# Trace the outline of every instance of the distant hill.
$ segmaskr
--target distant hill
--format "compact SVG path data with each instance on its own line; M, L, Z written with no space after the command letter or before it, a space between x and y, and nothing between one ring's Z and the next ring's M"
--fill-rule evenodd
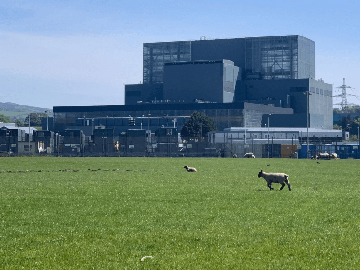
M44 113L45 111L49 111L52 109L36 107L25 105L21 105L9 102L4 103L0 102L0 114L4 115L8 117L13 120L20 119L18 120L24 121L27 116L31 113Z

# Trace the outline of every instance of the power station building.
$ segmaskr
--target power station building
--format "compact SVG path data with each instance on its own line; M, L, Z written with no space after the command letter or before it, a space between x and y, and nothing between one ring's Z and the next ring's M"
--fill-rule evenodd
M125 85L125 105L113 106L58 106L53 108L54 116L54 130L59 131L68 128L78 128L91 135L95 126L103 126L121 132L129 128L129 120L137 128L146 128L155 131L158 127L171 126L181 129L182 125L194 111L204 112L215 121L219 130L232 127L263 127L269 123L271 127L307 127L321 129L333 129L332 85L315 79L315 41L296 35L290 36L277 36L224 39L147 43L143 44L143 84Z

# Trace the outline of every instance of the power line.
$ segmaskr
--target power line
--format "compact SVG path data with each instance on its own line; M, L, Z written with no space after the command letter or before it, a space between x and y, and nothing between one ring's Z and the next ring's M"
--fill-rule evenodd
M345 83L345 78L343 78L343 84L340 86L339 86L335 88L341 89L341 93L332 97L341 97L341 103L335 104L333 105L340 105L342 110L350 105L354 105L356 104L352 104L348 103L347 98L347 96L355 96L357 99L357 96L355 95L349 94L347 93L347 89L352 89L351 86L347 86Z

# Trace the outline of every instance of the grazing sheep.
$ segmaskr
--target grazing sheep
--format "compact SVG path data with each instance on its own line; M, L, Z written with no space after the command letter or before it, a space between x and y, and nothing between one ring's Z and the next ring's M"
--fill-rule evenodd
M249 152L250 153L245 153L244 158L255 158L255 155L253 153Z
M329 160L330 158L330 154L328 153L319 153L319 154L316 159Z
M196 169L192 167L184 166L185 169L189 172L197 172L197 170Z
M282 185L280 189L281 191L284 187L286 182L290 192L291 190L291 188L288 179L289 176L287 174L281 173L266 173L261 170L258 174L258 178L262 177L266 180L267 184L267 186L271 189L269 190L273 190L272 186L272 183L279 183Z

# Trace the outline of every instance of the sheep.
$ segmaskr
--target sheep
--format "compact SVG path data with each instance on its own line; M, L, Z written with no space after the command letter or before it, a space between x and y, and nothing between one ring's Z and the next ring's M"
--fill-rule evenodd
M255 158L255 155L253 153L249 152L250 153L245 153L244 158Z
M197 172L196 168L185 166L183 167L189 172Z
M291 191L290 182L289 184L288 177L290 177L286 174L282 173L266 173L261 170L258 174L258 178L262 177L266 180L267 184L267 186L271 189L269 190L273 190L272 186L272 183L279 183L282 185L280 189L281 190L284 188L285 184L286 183L289 189L289 191Z
M330 154L328 153L319 153L319 154L316 159L329 160L330 158Z
M330 153L332 154L326 153L319 153L319 155L315 155L315 156L311 158L313 159L329 160L332 159L338 159L338 157L337 153Z

